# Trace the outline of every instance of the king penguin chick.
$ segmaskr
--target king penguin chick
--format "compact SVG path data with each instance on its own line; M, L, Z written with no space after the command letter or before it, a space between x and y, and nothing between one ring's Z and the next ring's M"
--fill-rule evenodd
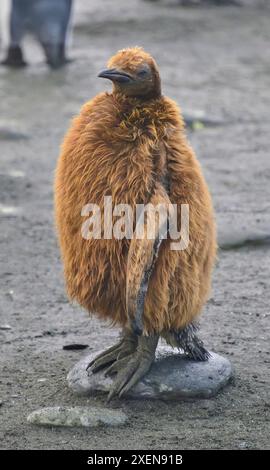
M99 355L89 364L88 369L92 374L105 368L107 374L115 377L108 399L125 395L149 370L154 359L159 337L163 337L171 346L181 349L190 357L196 360L208 360L209 354L196 334L196 319L208 297L211 281L211 275L216 253L216 232L211 198L199 164L186 138L181 113L175 102L162 95L159 71L153 58L141 48L135 47L122 50L110 59L107 69L98 75L113 82L112 93L103 92L84 105L65 137L56 171L55 192L56 219L68 293L70 298L75 300L88 311L122 328L122 338L117 344ZM131 237L105 237L103 227L100 237L82 237L82 209L89 203L96 204L103 214L105 206L104 196L111 196L112 205L127 204L135 211L135 205L150 204L155 208L160 204L176 207L177 227L179 231L182 205L189 208L188 240L181 249L172 249L172 239L168 230L168 220L161 220L161 229L149 240L144 234L141 238ZM153 213L151 221L155 222L157 216Z

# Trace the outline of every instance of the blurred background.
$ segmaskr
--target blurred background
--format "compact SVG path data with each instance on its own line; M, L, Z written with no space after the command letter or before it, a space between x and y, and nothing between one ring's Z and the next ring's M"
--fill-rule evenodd
M269 448L269 313L270 177L269 134L270 112L270 2L261 0L224 1L124 0L74 0L68 29L66 57L72 61L56 70L46 64L46 33L38 27L20 43L27 66L17 68L4 65L0 67L0 334L1 353L0 412L1 419L0 440L2 448L129 448L134 449L175 448ZM85 404L93 401L73 396L67 389L64 376L82 353L62 350L67 343L84 343L89 349L106 348L119 333L91 319L79 308L68 303L65 293L53 219L53 177L60 144L71 119L86 100L111 86L96 77L107 61L119 48L141 45L154 56L159 64L164 93L179 102L186 121L188 137L201 163L213 197L216 213L220 247L212 294L201 320L202 336L208 348L229 357L235 367L235 380L215 399L184 403L125 402L122 406L132 419L125 432L106 429L94 434L85 430L77 430L75 439L71 430L31 429L25 417L35 408L52 404ZM1 18L0 51L2 61L8 56L10 1L1 0ZM56 29L49 29L48 38L53 39Z

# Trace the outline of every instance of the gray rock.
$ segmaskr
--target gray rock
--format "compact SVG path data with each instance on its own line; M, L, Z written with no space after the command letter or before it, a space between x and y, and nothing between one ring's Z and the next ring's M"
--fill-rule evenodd
M111 426L119 426L125 424L127 417L121 410L114 410L106 408L92 407L61 407L47 407L34 411L28 416L27 421L32 424L48 426L80 427L97 427L102 425Z
M191 360L167 347L161 347L157 355L157 358L150 371L129 393L127 397L140 399L147 398L156 399L175 400L187 398L208 398L216 395L219 390L227 384L232 375L232 368L229 360L215 353L211 352L211 358L206 362L199 362ZM69 387L77 394L86 394L90 395L100 391L108 392L113 380L109 377L105 377L102 372L91 374L86 371L86 367L95 355L93 353L84 357L72 368L67 377Z
M211 116L207 116L205 112L202 110L189 110L191 111L186 110L183 114L183 118L186 126L192 130L200 130L206 127L214 127L223 126L227 124L227 122L219 118L218 118Z
M270 244L270 236L269 232L253 232L247 233L246 230L234 230L234 232L224 232L219 235L218 240L218 245L220 249L225 250L232 250L242 248L255 248L268 247Z
M19 208L12 206L8 206L1 204L0 205L0 215L2 216L13 217L17 215L19 211Z
M29 139L29 136L26 134L20 131L14 130L16 129L11 129L7 127L0 126L0 140L24 140Z

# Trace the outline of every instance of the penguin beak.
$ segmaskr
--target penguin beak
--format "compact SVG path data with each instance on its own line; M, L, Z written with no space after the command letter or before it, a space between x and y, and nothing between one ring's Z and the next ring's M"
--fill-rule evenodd
M105 78L106 78L114 82L123 83L127 83L133 81L133 79L129 74L122 71L115 69L117 68L113 68L111 69L106 69L99 73L98 77Z

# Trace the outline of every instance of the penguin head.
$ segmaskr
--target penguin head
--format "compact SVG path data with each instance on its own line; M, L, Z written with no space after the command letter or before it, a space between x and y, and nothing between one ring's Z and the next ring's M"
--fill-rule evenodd
M158 97L161 95L161 86L159 73L157 65L154 59L140 47L135 47L121 50L109 60L107 69L102 71L98 76L112 81L114 86L114 90L130 97L145 99L150 99Z

